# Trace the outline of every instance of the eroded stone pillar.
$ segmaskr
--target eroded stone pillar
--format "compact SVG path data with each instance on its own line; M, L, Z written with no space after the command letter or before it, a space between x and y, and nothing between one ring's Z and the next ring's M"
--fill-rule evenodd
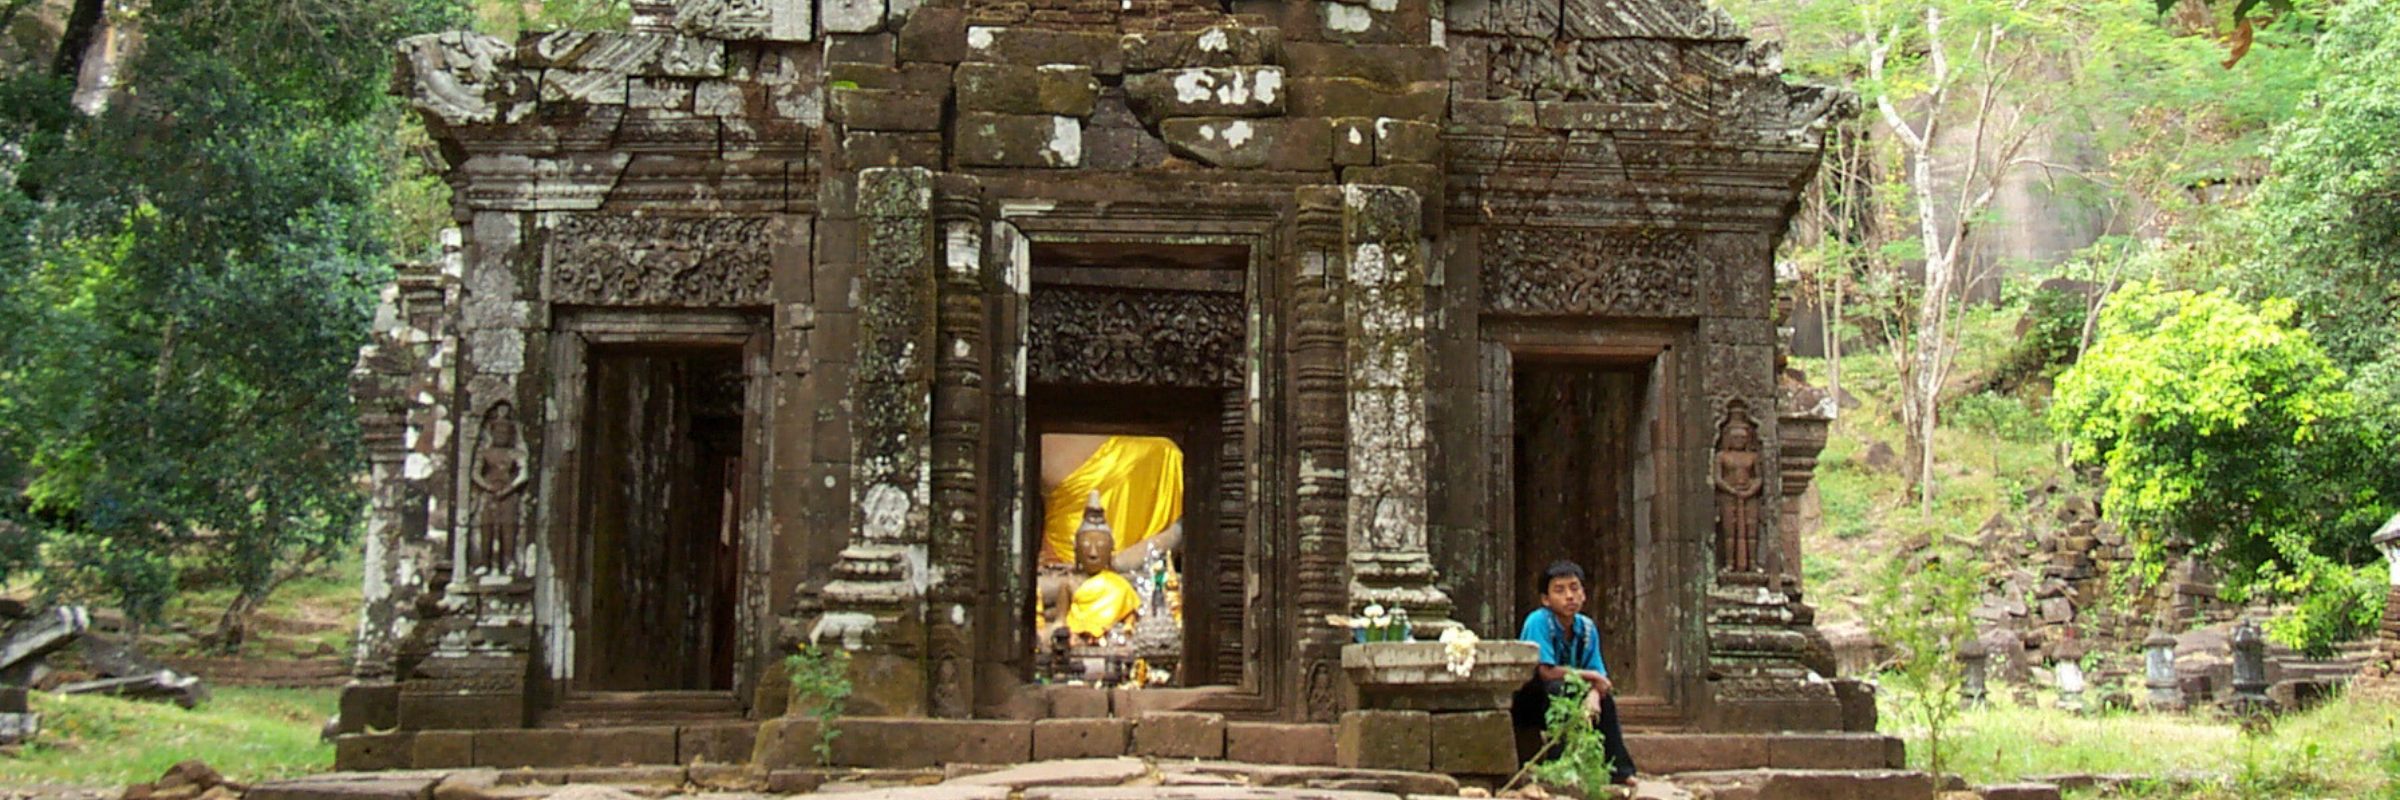
M1404 609L1421 636L1449 627L1452 602L1439 587L1427 540L1429 434L1424 403L1428 390L1427 283L1430 261L1421 240L1420 200L1412 190L1395 187L1350 185L1344 188L1343 239L1346 273L1340 287L1347 345L1347 536L1352 610L1371 604Z
M1346 582L1348 461L1344 315L1332 278L1342 259L1344 194L1340 187L1314 186L1298 190L1294 224L1295 254L1287 264L1290 329L1289 382L1294 467L1293 496L1296 548L1294 599L1298 629L1295 641L1299 694L1294 699L1309 720L1330 721L1341 711L1343 678L1338 654L1349 635L1325 622L1328 616L1350 613L1350 588Z
M923 608L927 587L939 581L928 555L932 491L931 412L936 321L936 252L932 173L922 168L870 168L859 173L856 200L862 247L858 282L857 361L850 391L852 456L851 514L856 526L824 591L826 610L810 631L814 642L835 641L852 651L856 710L867 714L920 715L926 713Z
M980 188L962 178L942 182L937 203L941 258L938 285L937 338L931 428L932 554L936 569L930 577L927 623L931 710L936 717L957 718L972 717L976 669L974 621L978 619L983 589L979 582L978 533L985 528L982 470L986 461L986 425L990 407L986 384L987 324L984 235Z

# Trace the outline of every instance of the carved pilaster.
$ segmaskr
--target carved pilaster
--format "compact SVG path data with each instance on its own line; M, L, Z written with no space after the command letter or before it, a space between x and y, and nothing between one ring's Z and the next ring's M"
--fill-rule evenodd
M1430 259L1421 245L1419 198L1403 187L1346 186L1343 218L1345 277L1341 284L1347 362L1347 535L1351 606L1377 605L1405 609L1421 633L1448 627L1452 602L1436 584L1439 577L1431 561L1427 538L1429 438L1425 406L1429 361L1426 286Z
M856 527L824 591L826 610L811 630L812 640L838 638L843 646L863 653L852 661L862 710L888 714L924 713L922 602L929 579L928 543L931 520L931 407L936 337L936 244L931 173L921 168L876 168L860 172L856 202L862 232L856 365L848 397L852 446L852 509Z
M1295 221L1296 257L1286 266L1290 284L1290 398L1295 462L1296 558L1294 617L1299 626L1296 647L1302 683L1300 701L1309 719L1330 720L1341 710L1340 648L1347 637L1324 621L1327 616L1347 613L1349 600L1346 575L1348 458L1344 317L1331 283L1331 269L1343 257L1342 194L1337 187L1307 187L1298 192L1299 209Z
M1788 379L1780 392L1777 458L1781 475L1780 523L1777 534L1778 543L1767 567L1783 576L1788 587L1799 588L1802 575L1801 500L1812 483L1819 455L1828 441L1829 427L1835 413L1835 405L1824 391Z
M988 411L984 222L976 186L945 187L937 203L942 264L938 280L938 308L932 425L932 556L937 567L929 586L928 642L931 708L936 717L965 718L973 714L974 620L978 619L983 589L977 548L978 532L984 529L984 485L980 478L987 456L986 422Z

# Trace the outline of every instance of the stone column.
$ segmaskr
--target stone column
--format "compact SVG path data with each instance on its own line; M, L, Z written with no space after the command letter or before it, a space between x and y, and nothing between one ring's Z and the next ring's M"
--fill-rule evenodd
M1422 246L1420 200L1412 190L1395 187L1346 185L1342 237L1347 270L1341 285L1347 347L1348 443L1347 535L1352 609L1370 604L1404 610L1421 635L1448 628L1452 602L1439 587L1427 542L1428 479L1426 402L1428 361L1426 302L1430 258Z
M1286 267L1289 290L1289 400L1294 467L1292 475L1295 534L1294 605L1298 628L1294 640L1298 692L1294 705L1309 719L1329 722L1340 712L1343 692L1339 654L1348 634L1329 625L1325 617L1352 612L1345 572L1348 462L1344 317L1331 274L1342 258L1344 197L1339 187L1316 186L1299 189L1294 224L1295 252Z
M924 590L934 577L928 559L931 498L931 413L936 305L936 272L932 174L914 167L867 169L858 174L857 208L862 248L858 282L857 361L848 396L852 457L851 515L856 527L824 590L825 610L811 630L812 641L837 640L853 653L854 702L862 713L916 717L926 712L923 613Z
M942 266L939 274L932 441L933 558L938 570L930 577L928 619L931 711L940 718L972 717L975 666L974 629L984 588L980 582L979 534L984 528L983 466L987 463L985 426L990 406L986 381L986 281L980 188L962 180L957 186L945 180L937 201Z

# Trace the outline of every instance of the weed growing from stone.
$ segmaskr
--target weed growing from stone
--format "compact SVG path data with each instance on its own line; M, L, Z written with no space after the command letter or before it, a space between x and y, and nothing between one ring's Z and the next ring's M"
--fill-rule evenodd
M795 713L816 720L817 741L812 747L821 764L831 765L832 744L839 732L834 723L843 712L854 688L848 677L850 658L847 650L808 643L800 646L797 652L787 657L784 663L791 685L791 703Z

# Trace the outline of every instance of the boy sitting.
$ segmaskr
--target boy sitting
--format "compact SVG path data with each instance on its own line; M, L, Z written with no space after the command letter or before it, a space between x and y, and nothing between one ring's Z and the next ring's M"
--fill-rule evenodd
M1523 743L1529 730L1538 743L1551 697L1569 692L1564 679L1572 671L1591 687L1584 697L1584 723L1595 725L1604 736L1604 749L1612 770L1612 783L1629 784L1636 770L1621 730L1611 682L1602 657L1599 632L1595 621L1579 613L1585 600L1584 571L1572 561L1560 560L1545 569L1541 589L1541 607L1531 611L1523 623L1520 639L1538 644L1541 658L1533 677L1515 693L1512 703L1512 720Z

